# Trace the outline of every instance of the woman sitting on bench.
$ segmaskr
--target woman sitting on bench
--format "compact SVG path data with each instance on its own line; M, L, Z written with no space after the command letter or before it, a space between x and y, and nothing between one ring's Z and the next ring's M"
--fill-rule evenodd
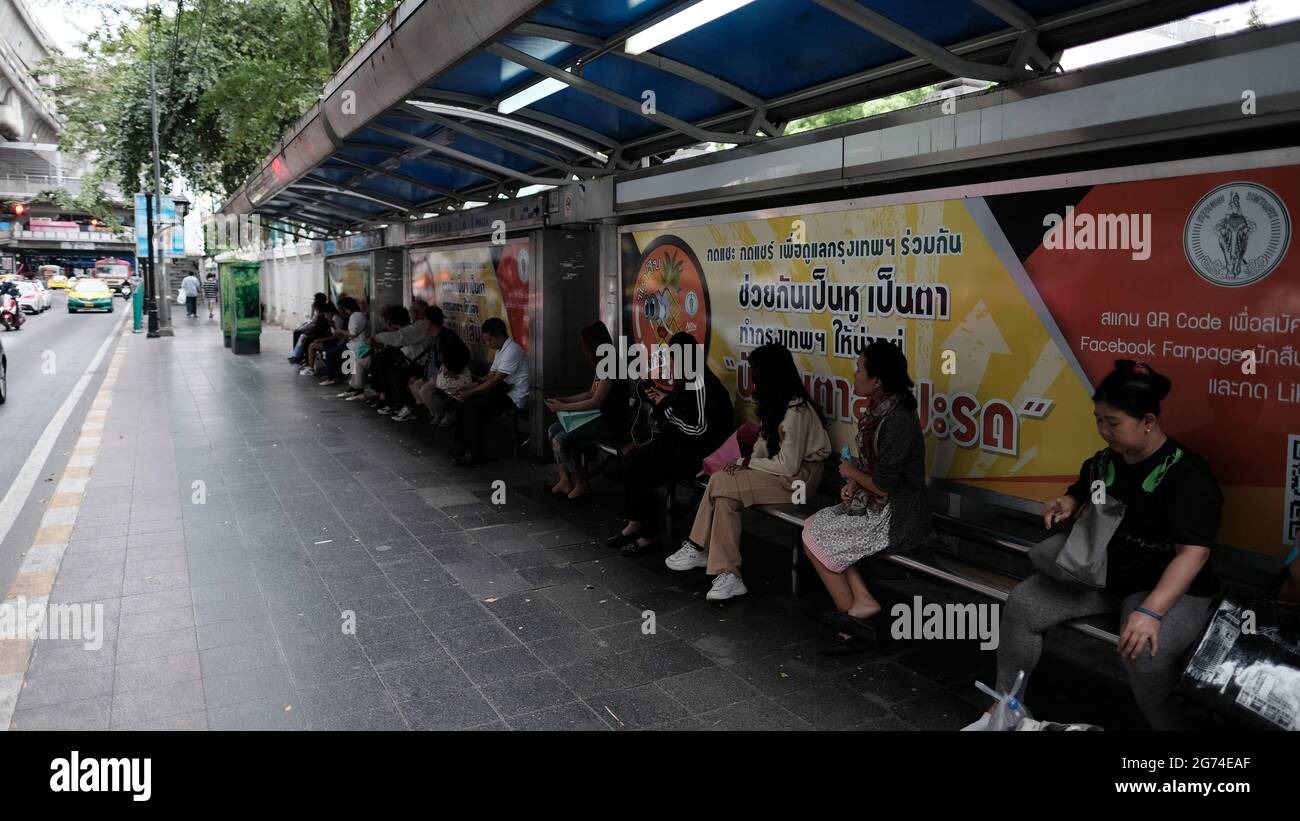
M579 451L585 443L604 442L619 447L626 436L625 418L628 405L628 388L626 380L596 376L588 390L572 396L547 399L545 405L555 413L597 411L600 415L570 430L559 420L550 426L548 433L556 462L559 467L559 479L549 492L575 501L588 494L588 479L578 460ZM583 348L593 368L598 370L598 357L603 353L615 358L611 335L603 322L597 320L583 327L580 333Z
M1069 585L1036 573L1014 588L1003 610L997 654L997 691L1008 693L1021 670L1029 677L1039 661L1045 631L1064 622L1093 615L1118 614L1122 625L1118 650L1138 706L1155 730L1187 729L1191 717L1170 697L1180 675L1182 653L1203 634L1220 584L1210 561L1224 499L1207 463L1163 432L1159 421L1160 401L1170 393L1171 381L1144 364L1120 359L1092 396L1098 433L1108 446L1083 462L1078 480L1043 508L1045 528L1070 519L1105 485L1105 494L1126 504L1122 520L1108 543L1105 589ZM965 729L984 730L990 718L987 714Z
M701 355L698 361L703 380L693 386L682 376L666 384L645 380L638 382L637 396L642 398L653 408L651 416L659 432L645 444L627 446L623 451L626 523L622 530L606 539L605 544L630 556L643 554L653 546L660 536L660 504L656 489L672 482L692 479L701 472L703 460L721 447L734 430L733 404L726 388L708 368ZM680 356L698 342L690 333L678 332L669 341L670 350L677 350ZM672 374L674 366L670 355L667 369Z
M820 411L814 405L788 348L771 342L753 350L748 357L760 425L752 456L743 457L712 476L699 506L690 537L665 563L670 569L682 571L704 566L715 579L705 599L718 602L748 593L740 574L740 514L744 508L759 505L792 503L796 482L802 482L805 492L815 492L821 480L823 463L830 452L830 443Z
M853 389L856 396L866 397L857 426L857 459L842 459L838 472L847 481L840 494L841 504L820 510L806 521L802 537L805 551L837 608L828 618L850 636L860 636L868 621L881 612L881 604L871 595L855 565L864 557L908 550L924 542L929 532L930 516L925 497L925 445L917 414L907 360L900 348L883 340L871 343L858 357Z

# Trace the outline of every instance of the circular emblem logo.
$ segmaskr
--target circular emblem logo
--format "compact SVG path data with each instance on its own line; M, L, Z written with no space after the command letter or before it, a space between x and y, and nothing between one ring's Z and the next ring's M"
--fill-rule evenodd
M1188 261L1201 277L1217 285L1231 287L1248 285L1265 277L1277 267L1287 252L1291 230L1289 214L1283 202L1274 192L1259 184L1240 182L1219 186L1202 197L1189 216L1184 229L1184 248Z
M709 342L709 297L701 266L690 246L674 235L665 235L657 238L645 248L638 263L633 283L632 312L632 341L649 345L666 344L675 332L684 331L692 335L707 350Z

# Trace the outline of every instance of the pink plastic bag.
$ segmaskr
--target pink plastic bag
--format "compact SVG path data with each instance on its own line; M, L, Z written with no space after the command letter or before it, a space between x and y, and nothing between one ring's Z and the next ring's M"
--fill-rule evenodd
M701 472L696 476L710 476L720 470L728 464L733 463L742 456L737 435L734 431L717 450L703 460L703 466Z
M747 422L742 425L712 454L704 459L702 471L696 476L710 476L727 465L736 461L744 455L741 449L743 443L751 447L756 440L760 428L752 422Z

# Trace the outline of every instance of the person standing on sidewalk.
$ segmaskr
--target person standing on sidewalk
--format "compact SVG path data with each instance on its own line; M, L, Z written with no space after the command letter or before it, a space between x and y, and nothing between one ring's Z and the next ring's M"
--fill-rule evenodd
M192 318L197 318L197 300L201 290L201 284L198 278L192 272L182 280L181 287L186 303L186 316Z
M219 290L215 273L209 272L202 286L203 295L208 309L209 319L214 319L213 313L218 299Z

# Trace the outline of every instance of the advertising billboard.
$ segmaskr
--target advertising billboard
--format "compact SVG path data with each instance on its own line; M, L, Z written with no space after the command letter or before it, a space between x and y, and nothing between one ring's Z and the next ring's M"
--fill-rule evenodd
M497 244L479 244L456 247L417 247L409 250L409 256L413 296L440 307L444 311L446 325L472 346L481 345L481 323L489 317L498 317L506 322L510 336L527 351L530 345L528 312L530 267L529 240L523 239Z
M829 421L835 449L851 443L860 402L851 395L856 353L864 343L881 338L901 347L910 362L931 477L957 487L1039 502L1061 494L1085 458L1104 446L1096 432L1090 393L1120 357L1148 362L1174 382L1160 419L1166 431L1209 460L1226 498L1221 543L1278 556L1300 536L1300 267L1290 250L1294 209L1300 201L1300 166L1286 166L1085 184L1086 174L1063 180L999 184L996 194L958 198L896 195L878 205L828 204L621 229L625 333L635 341L653 343L684 329L706 345L709 366L742 399L753 394L746 359L752 348L772 340L789 347Z
M351 296L361 302L368 304L370 300L370 294L373 272L372 255L368 253L363 255L327 259L325 263L330 300L337 304L338 299L344 295Z

